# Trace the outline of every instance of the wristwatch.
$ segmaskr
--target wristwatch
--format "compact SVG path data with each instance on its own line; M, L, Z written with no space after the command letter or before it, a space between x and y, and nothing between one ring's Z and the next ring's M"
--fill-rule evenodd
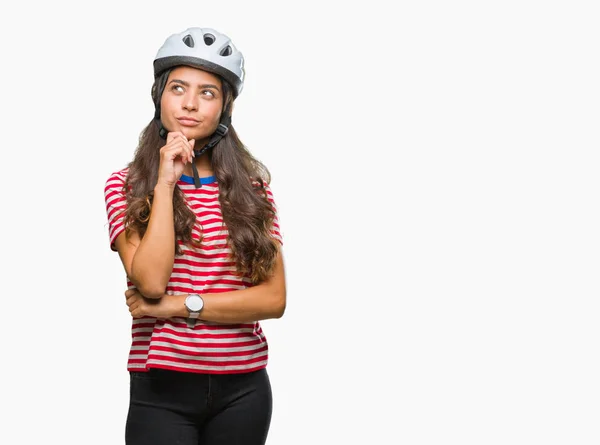
M189 294L185 300L185 305L189 313L187 321L188 327L192 327L195 325L196 319L198 319L200 312L202 309L204 304L204 300L202 298L199 294Z

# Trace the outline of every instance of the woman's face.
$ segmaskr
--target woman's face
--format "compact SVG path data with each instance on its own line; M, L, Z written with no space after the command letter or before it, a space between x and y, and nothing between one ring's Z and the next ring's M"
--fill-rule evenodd
M201 141L211 136L216 129L220 120L223 102L222 82L219 77L210 73L196 68L183 66L174 68L169 75L161 100L161 120L164 126L169 132L180 131L189 139L195 139L195 148L200 148Z

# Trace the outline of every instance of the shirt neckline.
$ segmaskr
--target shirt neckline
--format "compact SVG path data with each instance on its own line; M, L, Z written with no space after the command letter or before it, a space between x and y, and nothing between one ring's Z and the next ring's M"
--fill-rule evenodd
M202 185L206 184L210 184L216 182L216 177L217 176L213 175L212 176L204 177L200 177L200 182ZM194 184L194 178L191 176L187 176L189 175L182 174L180 178L180 180L186 183L190 184Z

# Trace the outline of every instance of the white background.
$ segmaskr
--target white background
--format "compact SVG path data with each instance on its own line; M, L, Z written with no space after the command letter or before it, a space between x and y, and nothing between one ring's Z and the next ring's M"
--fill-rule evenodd
M152 59L165 38L190 26L212 27L229 35L246 57L247 84L236 105L233 123L244 142L270 169L284 237L289 302L283 319L263 322L270 345L270 371L275 403L268 445L361 443L417 445L600 444L599 422L598 296L599 242L598 124L600 115L599 17L592 1L464 1L370 2L197 2L12 2L0 11L2 146L2 262L0 444L122 444L128 403L127 357L131 324L124 300L125 276L117 254L109 250L103 190L107 177L130 161L140 132L152 117Z

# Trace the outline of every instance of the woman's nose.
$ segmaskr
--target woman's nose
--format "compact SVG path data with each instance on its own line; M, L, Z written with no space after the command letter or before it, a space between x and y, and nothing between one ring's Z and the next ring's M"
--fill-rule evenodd
M184 97L183 108L189 111L197 111L198 107L198 97L195 95L189 94Z

